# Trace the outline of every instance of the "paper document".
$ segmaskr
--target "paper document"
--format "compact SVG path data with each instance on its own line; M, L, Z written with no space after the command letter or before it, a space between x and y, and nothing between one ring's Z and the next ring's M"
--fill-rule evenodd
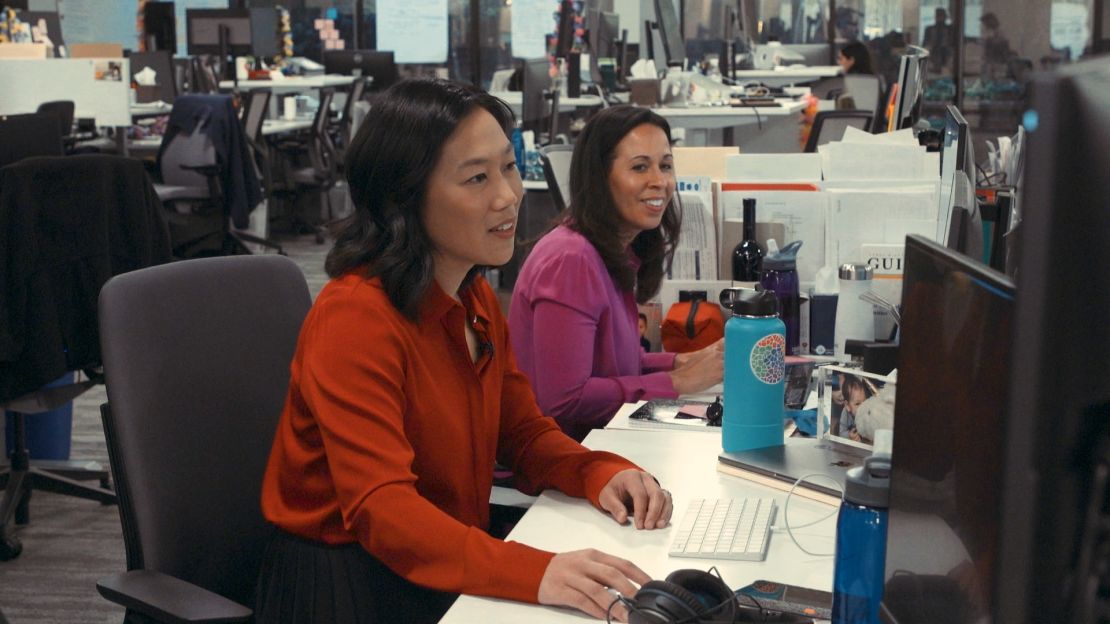
M682 220L679 241L674 253L671 269L667 275L668 279L691 280L717 280L717 241L713 207L712 181L706 176L679 176L677 184L678 192L682 206Z

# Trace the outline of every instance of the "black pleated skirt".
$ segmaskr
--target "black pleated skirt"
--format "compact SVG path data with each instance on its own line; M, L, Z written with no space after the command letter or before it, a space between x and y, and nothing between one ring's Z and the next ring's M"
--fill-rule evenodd
M358 544L330 546L277 531L265 552L258 581L255 617L258 624L307 624L330 623L341 624L436 623L457 598L457 594L441 592L418 586L397 575Z

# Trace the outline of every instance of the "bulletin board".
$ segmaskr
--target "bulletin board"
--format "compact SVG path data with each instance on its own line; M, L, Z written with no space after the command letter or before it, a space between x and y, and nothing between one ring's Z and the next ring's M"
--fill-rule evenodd
M448 57L448 9L447 0L378 0L376 24L377 50L393 51L396 63L423 63L436 64L446 62Z

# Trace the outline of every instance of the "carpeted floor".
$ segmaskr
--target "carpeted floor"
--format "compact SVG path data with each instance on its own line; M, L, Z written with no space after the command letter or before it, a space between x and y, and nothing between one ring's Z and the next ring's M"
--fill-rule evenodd
M0 563L0 609L11 624L87 624L118 623L123 621L123 610L100 597L94 584L99 577L125 570L125 555L117 507L36 491L30 503L31 522L13 532L23 543L23 553L14 560ZM85 393L74 402L71 459L98 461L107 467L107 454L98 406L106 401L104 387L100 386ZM317 245L310 236L281 240L288 255L302 267L314 297L327 280L322 264L330 245Z

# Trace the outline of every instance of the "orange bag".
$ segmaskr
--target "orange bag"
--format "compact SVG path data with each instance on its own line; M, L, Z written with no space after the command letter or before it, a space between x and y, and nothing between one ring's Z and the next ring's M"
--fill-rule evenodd
M723 337L724 333L724 318L719 305L707 301L707 294L703 291L680 291L680 300L669 309L661 327L661 341L665 351L677 353L691 352L707 347Z

